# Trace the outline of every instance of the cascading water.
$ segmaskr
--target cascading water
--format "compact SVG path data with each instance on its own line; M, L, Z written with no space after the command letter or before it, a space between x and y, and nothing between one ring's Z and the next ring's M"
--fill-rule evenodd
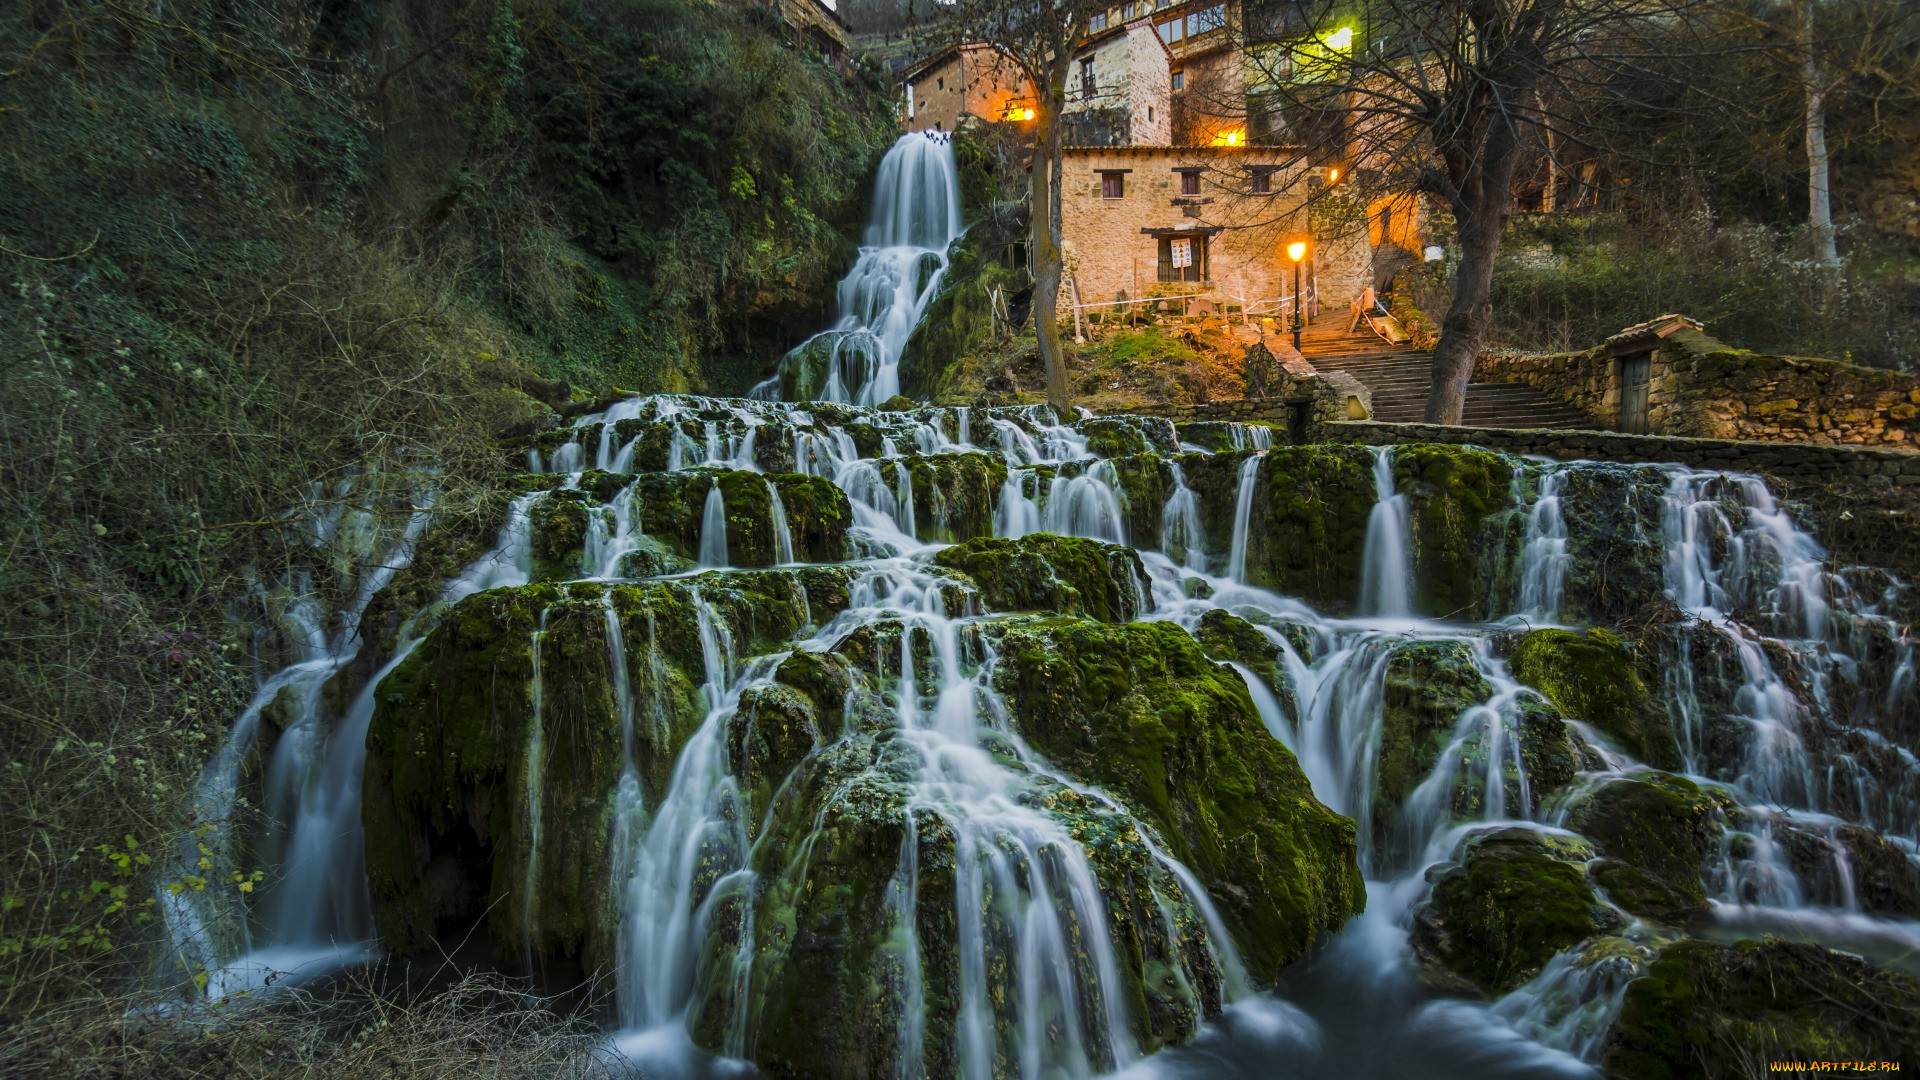
M949 246L962 234L956 166L950 141L931 132L902 135L883 159L876 179L874 204L858 259L839 288L836 326L808 340L782 361L780 374L754 388L752 397L879 404L899 394L898 360L938 287L947 266Z
M1409 587L1411 578L1409 509L1406 497L1396 493L1391 460L1392 447L1382 447L1377 451L1374 468L1376 499L1367 527L1361 583L1360 610L1363 614L1384 618L1405 618L1411 614Z

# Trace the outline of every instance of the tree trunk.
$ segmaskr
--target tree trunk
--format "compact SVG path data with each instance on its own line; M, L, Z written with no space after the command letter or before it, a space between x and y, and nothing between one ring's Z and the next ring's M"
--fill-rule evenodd
M1060 119L1065 100L1066 58L1057 55L1048 68L1048 93L1037 94L1035 150L1031 164L1029 212L1032 270L1035 280L1033 312L1039 349L1046 373L1048 401L1062 422L1072 421L1065 359L1057 312L1063 265L1059 223L1060 195L1058 188L1062 163Z
M1466 388L1471 379L1479 351L1483 348L1491 320L1491 279L1500 236L1502 214L1495 210L1485 209L1458 218L1458 233L1463 255L1456 269L1450 304L1441 324L1441 334L1433 352L1430 390L1423 420L1428 423L1454 425L1461 424Z
M1805 140L1809 171L1809 208L1808 223L1816 261L1823 266L1837 266L1840 262L1831 214L1829 158L1825 134L1827 85L1818 59L1814 37L1812 0L1801 0L1799 6L1801 40L1805 53L1803 80L1806 98L1806 127Z

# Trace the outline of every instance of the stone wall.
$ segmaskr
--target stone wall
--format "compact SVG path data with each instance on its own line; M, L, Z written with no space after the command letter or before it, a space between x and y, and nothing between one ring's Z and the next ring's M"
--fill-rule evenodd
M1920 486L1920 452L1872 447L1747 441L1586 431L1479 428L1437 425L1334 421L1318 425L1309 435L1316 441L1378 445L1408 443L1470 444L1524 454L1537 454L1565 460L1588 459L1634 463L1677 463L1697 468L1751 471L1821 482L1844 482L1879 488Z
M1272 346L1249 346L1247 363L1267 366L1267 392L1265 396L1188 405L1143 406L1114 411L1118 413L1167 417L1178 424L1208 421L1266 424L1288 433L1288 440L1302 443L1332 424L1361 419L1371 415L1371 394L1367 387L1347 372L1320 373L1311 367L1289 344L1282 342Z
M1486 353L1476 363L1475 381L1527 384L1584 412L1599 429L1621 427L1621 359L1644 344L1652 347L1652 382L1649 388L1648 429L1655 434L1710 439L1920 447L1920 378L1825 359L1764 355L1728 346L1690 325L1661 327L1659 320L1626 331L1595 349L1566 354Z

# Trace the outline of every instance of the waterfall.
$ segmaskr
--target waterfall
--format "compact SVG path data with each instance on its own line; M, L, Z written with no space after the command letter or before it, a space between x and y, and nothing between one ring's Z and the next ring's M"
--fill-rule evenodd
M1231 580L1244 584L1246 580L1246 563L1256 480L1262 457L1257 453L1249 455L1241 466L1236 495L1235 514L1227 574Z
M769 481L765 481L771 507L771 523L775 565L787 565L795 562L793 542L782 499L776 487Z
M1041 514L1037 501L1025 493L1029 483L1037 484L1037 477L1032 469L1010 467L1001 491L995 513L995 537L1015 539L1041 531Z
M1530 622L1551 624L1557 620L1566 577L1571 560L1567 552L1567 526L1561 510L1560 490L1569 470L1565 466L1548 469L1540 478L1538 494L1528 514L1520 564L1519 615Z
M948 263L948 249L961 233L957 170L950 142L927 134L911 133L901 136L881 161L875 186L874 203L857 262L839 286L837 320L834 327L808 340L782 360L780 373L753 389L752 397L770 399L789 394L795 399L878 405L899 394L898 363L908 340L935 294Z
M548 608L543 608L530 643L530 712L525 781L528 845L522 892L521 926L527 972L534 971L533 929L536 912L536 887L543 835L543 792L545 772L543 641L547 634Z
M1387 618L1405 618L1411 615L1410 588L1411 579L1409 507L1406 496L1396 493L1391 464L1391 447L1381 447L1376 454L1374 472L1376 503L1370 515L1365 540L1359 611L1365 615Z
M699 544L698 565L704 568L722 568L728 566L729 555L725 506L718 477L709 486L703 513Z
M1168 462L1174 489L1162 510L1161 551L1181 566L1197 574L1203 574L1207 571L1198 497L1186 484L1179 462ZM1245 524L1251 515L1252 485L1243 464L1244 498L1236 499L1235 556L1230 562L1238 562L1237 573L1230 569L1229 575L1237 580L1244 578ZM1249 464L1256 463L1258 458L1249 458Z
M360 802L366 735L380 681L409 657L434 614L483 589L524 584L531 573L531 508L541 492L515 498L493 548L442 589L435 602L402 625L395 653L364 684L330 734L324 730L321 687L360 655L360 616L375 594L411 562L415 543L430 522L434 494L425 490L411 496L416 508L396 545L367 570L339 617L339 634L327 639L312 600L297 598L282 616L299 651L295 662L264 681L203 773L195 790L195 816L213 827L210 833L195 832L173 857L175 880L233 870L231 823L243 765L258 737L262 711L286 694L295 708L269 762L263 795L273 823L255 846L269 883L261 898L257 940L242 912L220 904L217 890L161 891L159 900L171 951L183 972L204 977L203 994L211 1001L270 985L286 974L311 975L370 956L373 933L364 873ZM215 864L213 872L202 869L202 859Z

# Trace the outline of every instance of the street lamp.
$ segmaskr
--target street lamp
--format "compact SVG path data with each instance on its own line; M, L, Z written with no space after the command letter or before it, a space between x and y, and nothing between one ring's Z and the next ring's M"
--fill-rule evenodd
M1304 326L1302 313L1301 278L1301 262L1306 252L1307 244L1299 240L1288 245L1287 253L1294 266L1293 320L1292 327L1293 344L1296 354L1301 354L1301 337Z

